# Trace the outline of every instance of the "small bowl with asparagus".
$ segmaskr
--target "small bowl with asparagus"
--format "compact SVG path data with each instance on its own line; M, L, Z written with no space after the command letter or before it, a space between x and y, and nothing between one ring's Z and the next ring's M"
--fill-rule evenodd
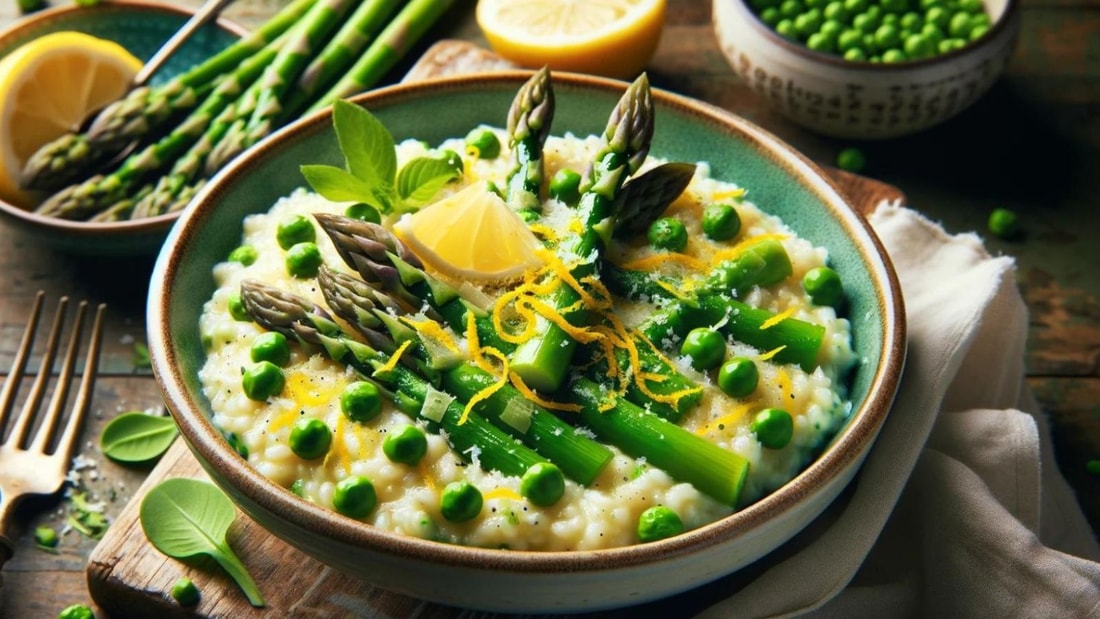
M330 7L313 0L293 0L251 33L224 18L198 30L147 83L47 139L27 147L5 173L13 190L0 197L0 211L6 220L41 242L67 252L95 255L155 255L169 230L199 189L233 158L287 122L373 85L452 3L415 1L400 11L394 2L342 2ZM29 42L52 33L75 31L119 44L138 59L147 60L193 14L184 8L134 0L119 0L87 7L75 6L47 9L22 19L0 35L0 61Z
M152 366L183 437L219 487L263 528L323 562L381 588L453 606L510 612L584 612L636 604L688 591L759 561L810 525L853 479L886 417L900 380L906 341L903 301L889 258L867 224L811 162L753 124L707 105L650 87L644 74L633 83L545 71L501 71L392 86L336 103L330 111L291 124L233 162L200 192L170 234L155 266L148 302Z

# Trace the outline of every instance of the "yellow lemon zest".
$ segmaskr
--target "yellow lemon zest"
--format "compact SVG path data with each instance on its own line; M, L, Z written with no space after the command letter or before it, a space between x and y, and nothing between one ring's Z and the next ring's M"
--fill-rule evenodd
M698 435L705 435L723 426L731 425L745 415L752 405L747 404L740 404L731 412L721 416L703 425L694 432Z
M568 412L579 412L582 408L576 404L558 402L544 399L526 385L520 376L514 372L509 373L509 379L512 385L528 400L544 408L551 410L556 410Z
M473 395L467 403L459 420L458 425L464 424L468 419L469 415L476 404L490 397L495 393L508 384L509 364L508 357L493 347L484 347L479 350L500 360L502 364L501 374L498 380L491 385L479 391Z
M759 330L765 330L775 326L788 318L794 314L796 310L796 307L791 307L769 318L760 325Z
M757 359L760 361L767 361L769 360L786 348L786 345L782 345L778 347L764 353L758 356Z
M382 366L377 371L377 373L384 374L393 370L399 362L402 355L412 344L412 340L407 340L401 344L398 348Z
M457 343L448 331L443 328L438 322L430 319L416 320L406 317L402 317L401 321L410 326L420 334L441 344L448 350L453 353L459 353L460 351Z
M505 499L517 501L522 501L523 497L510 488L504 487L498 487L483 493L483 499L485 502L496 499Z

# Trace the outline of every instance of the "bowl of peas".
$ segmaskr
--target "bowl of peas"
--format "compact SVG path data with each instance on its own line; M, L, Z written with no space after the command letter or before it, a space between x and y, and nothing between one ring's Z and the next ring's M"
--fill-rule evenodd
M1019 27L1018 0L714 0L713 24L722 50L734 71L755 91L788 118L816 132L837 137L861 139L891 138L919 132L953 117L978 100L997 80L1010 58Z

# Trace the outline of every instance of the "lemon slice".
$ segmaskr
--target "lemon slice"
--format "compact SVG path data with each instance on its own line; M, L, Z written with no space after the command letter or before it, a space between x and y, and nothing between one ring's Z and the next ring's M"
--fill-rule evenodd
M116 43L78 32L64 31L42 36L19 47L0 60L0 198L21 206L31 206L33 197L20 189L21 172L27 159L42 145L79 126L87 114L119 98L126 92L133 78L143 63Z
M519 278L527 269L536 268L542 263L535 255L540 243L523 222L500 197L482 184L474 184L415 213L402 217L394 226L394 233L433 271L455 279L476 282L496 282Z
M549 66L551 70L573 71L626 79L634 78L652 57L658 45L664 20L666 0L479 0L476 13L477 22L492 48L500 55L519 64L534 68Z

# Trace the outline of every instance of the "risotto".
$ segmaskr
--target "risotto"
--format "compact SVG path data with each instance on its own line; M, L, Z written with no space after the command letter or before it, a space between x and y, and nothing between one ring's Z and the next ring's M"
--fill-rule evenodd
M783 362L779 348L764 350L722 333L723 360L745 359L759 377L749 392L733 398L734 371L700 363L680 336L671 335L654 344L660 355L694 387L692 402L675 423L686 432L736 456L748 467L738 497L732 505L663 470L646 457L607 443L609 460L587 484L566 477L561 497L546 506L527 497L520 478L484 466L478 450L457 451L450 443L448 433L385 397L380 413L365 421L352 420L340 405L347 387L366 380L361 371L329 357L320 347L290 344L290 357L281 364L285 383L274 395L258 400L247 396L241 374L255 363L251 348L265 329L235 311L242 281L258 281L322 306L326 304L316 280L288 275L278 227L300 215L313 222L315 213L344 214L348 206L301 189L245 221L242 245L254 251L254 260L228 260L215 266L216 292L206 304L199 323L207 355L199 377L214 412L213 421L259 472L311 502L353 516L375 527L411 536L470 546L548 551L585 550L624 546L646 541L637 524L650 507L661 506L676 514L684 530L703 526L759 499L799 474L837 431L851 411L843 381L853 361L848 322L832 305L813 303L803 286L806 274L827 264L827 251L799 237L736 184L710 178L706 163L698 163L688 187L663 213L683 223L689 240L679 252L658 248L644 238L610 240L603 255L613 266L662 272L664 278L688 280L760 239L778 242L790 260L790 275L779 283L742 290L737 300L772 316L760 329L787 321L801 321L821 330L821 344L812 363ZM600 147L598 137L550 136L543 152L547 178L562 169L581 171ZM505 186L509 158L506 145L497 157L483 158L467 152L463 177L441 189L438 200L478 182ZM661 314L669 300L648 295L614 296L613 312L627 332ZM576 233L571 209L558 199L546 198L535 228L543 241ZM304 457L291 448L291 435L300 419L321 420L332 441L317 457ZM732 205L742 225L734 237L716 242L703 230L704 207L714 204ZM413 464L394 459L384 447L386 439L411 425L425 431L426 450ZM350 514L339 507L340 482L353 477L369 479L376 499L365 514ZM452 518L440 507L445 489L463 480L480 492L481 506L463 518ZM434 147L412 140L397 145L399 163L445 149L465 154L464 140L456 138ZM457 280L450 282L490 311L517 284L484 286L475 291ZM789 415L790 437L777 443L761 432L760 411ZM324 264L335 271L355 275L320 229L315 240ZM585 437L601 438L568 410L553 412ZM469 332L443 327L464 354L470 352ZM572 360L580 368L600 354L597 348L580 347ZM673 298L691 293L687 285L669 292ZM563 399L557 394L538 394L547 403ZM640 172L663 163L651 156ZM502 144L507 144L503 130L491 128Z

